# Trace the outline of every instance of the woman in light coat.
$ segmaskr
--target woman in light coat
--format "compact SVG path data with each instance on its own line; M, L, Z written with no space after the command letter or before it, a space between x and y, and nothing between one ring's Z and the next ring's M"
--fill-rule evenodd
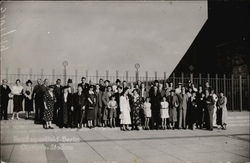
M218 101L218 115L219 113L218 122L219 122L218 125L221 125L222 129L226 129L227 121L227 97L223 95L225 94L222 92L220 92L220 95Z
M120 121L121 119L120 124L122 125L121 130L124 131L129 130L128 127L131 123L130 111L131 111L130 107L129 100L128 96L129 90L128 88L125 88L120 98Z

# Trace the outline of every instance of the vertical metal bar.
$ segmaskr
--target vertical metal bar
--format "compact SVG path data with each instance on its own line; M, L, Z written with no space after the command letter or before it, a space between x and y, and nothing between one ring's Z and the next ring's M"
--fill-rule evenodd
M250 96L249 95L250 91L250 87L249 84L250 86L249 82L250 84L249 74L247 77L247 91L248 89L247 94L247 102L248 100L247 105L248 111L250 111Z
M99 78L98 80L99 76L99 73L97 69L96 72L96 83L98 83Z
M86 73L85 77L86 75L86 79L88 79L88 70L86 70L85 75Z
M128 71L126 71L126 80L128 83Z
M77 84L78 80L78 71L79 70L75 69L75 84Z
M175 85L176 81L174 80L176 80L175 75L175 73L173 73L173 86L175 89Z
M239 79L239 85L240 99L240 111L242 111L242 77L240 74Z
M116 79L119 79L119 71L117 69L116 74Z
M202 82L202 76L200 72L199 74L199 83L201 86Z
M56 82L55 81L55 69L52 69L52 83Z
M190 73L190 80L193 84L194 83L193 80L193 73Z
M232 106L232 112L234 109L234 77L232 73L231 78L231 94L232 98L231 96Z
M146 89L148 86L148 72L147 70L145 76L146 74Z
M166 85L167 84L165 84L167 79L166 78L166 72L164 72L164 80L163 85L165 89Z
M215 90L217 94L218 92L218 74L215 74Z
M43 81L44 72L43 68L42 70L41 68L41 78Z
M207 80L209 83L210 85L210 74L207 74Z
M155 80L157 80L157 71L155 71Z
M17 72L18 79L20 79L21 69L19 68L18 67Z
M8 67L7 69L6 67L6 79L8 82L9 78Z
M110 71L106 70L106 80L110 79L109 78L109 72Z
M226 74L224 74L223 77L223 92L227 97L226 88Z

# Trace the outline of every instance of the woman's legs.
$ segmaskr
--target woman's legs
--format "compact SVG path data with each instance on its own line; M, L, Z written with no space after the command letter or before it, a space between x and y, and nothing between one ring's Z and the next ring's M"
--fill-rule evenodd
M113 126L115 129L116 125L116 121L115 118L111 118L113 119Z
M13 120L15 116L16 112L13 112L11 120L12 119Z
M163 130L164 128L164 118L161 118L162 123L161 126Z
M19 112L16 113L17 120L21 119L19 117Z

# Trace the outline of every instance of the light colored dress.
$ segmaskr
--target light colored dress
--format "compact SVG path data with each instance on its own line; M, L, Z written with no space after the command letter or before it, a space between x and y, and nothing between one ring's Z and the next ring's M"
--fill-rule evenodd
M120 118L121 120L120 124L131 124L131 122L130 111L131 111L128 97L121 96L120 99L120 108L121 114Z
M160 113L161 118L169 118L169 103L167 102L161 102L161 106Z
M144 105L144 114L146 118L151 118L152 117L151 108L151 103L149 103L145 102Z

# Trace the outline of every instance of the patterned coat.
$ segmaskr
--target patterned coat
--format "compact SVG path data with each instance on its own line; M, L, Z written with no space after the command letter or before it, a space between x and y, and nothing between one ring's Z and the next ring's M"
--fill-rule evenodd
M43 99L47 107L48 108L44 110L44 114L43 119L45 121L52 121L53 119L53 117L54 105L56 101L54 93L52 97L49 92L50 91L46 91L44 95Z

